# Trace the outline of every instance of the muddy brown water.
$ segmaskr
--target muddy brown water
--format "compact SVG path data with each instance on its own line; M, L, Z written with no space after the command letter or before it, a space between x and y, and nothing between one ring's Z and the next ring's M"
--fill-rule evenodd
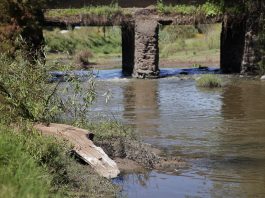
M133 198L140 197L150 198L163 197L265 197L265 83L258 80L250 80L237 78L231 78L223 89L210 90L197 88L193 79L182 80L178 77L171 77L154 80L144 80L124 79L111 74L109 78L97 80L97 89L99 97L109 90L112 94L112 98L106 105L104 97L99 98L92 110L93 115L98 114L117 118L132 126L144 141L157 147L174 156L180 156L187 161L189 167L169 173L153 171L140 174L131 174L123 175L113 181L123 188L122 195Z

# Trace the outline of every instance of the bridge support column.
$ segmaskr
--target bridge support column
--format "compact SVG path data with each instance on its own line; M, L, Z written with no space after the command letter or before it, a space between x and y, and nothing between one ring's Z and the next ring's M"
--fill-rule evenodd
M249 14L246 24L245 45L243 58L242 67L241 73L246 74L259 74L264 72L265 58L265 54L264 50L265 44L264 34L265 20L265 3L261 0L251 1L252 7L251 11Z
M159 75L159 53L158 38L159 30L158 23L155 21L146 19L146 20L142 19L138 19L135 23L135 53L133 77L140 78L157 78Z
M242 19L242 18L234 16L226 15L223 20L222 26L221 39L221 69L223 73L239 73L241 72L241 68L244 50L245 32L246 27L245 18Z
M135 25L132 23L125 23L127 24L122 24L121 28L122 36L122 70L123 74L127 76L131 76L133 72L134 65L134 61L135 43Z

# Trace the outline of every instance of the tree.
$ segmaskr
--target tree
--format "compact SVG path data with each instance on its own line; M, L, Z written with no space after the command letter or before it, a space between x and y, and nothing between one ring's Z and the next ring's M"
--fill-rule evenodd
M39 54L35 52L40 52L43 45L44 41L42 30L42 24L44 20L43 10L45 6L47 0L1 0L0 3L0 52L4 52L12 55L20 47L16 43L16 38L20 35L26 43L26 49L28 56L34 59L37 54Z

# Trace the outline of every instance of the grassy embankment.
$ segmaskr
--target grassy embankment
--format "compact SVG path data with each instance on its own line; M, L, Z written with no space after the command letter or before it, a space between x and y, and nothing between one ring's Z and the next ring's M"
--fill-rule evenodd
M73 79L69 80L67 88L59 83L48 84L50 67L40 62L32 63L26 60L24 54L18 51L13 58L0 54L0 130L0 197L111 197L115 197L118 190L110 181L100 177L88 166L81 165L70 154L71 146L61 140L45 137L36 132L31 126L36 122L42 122L47 123L56 121L63 117L69 118L67 123L93 130L95 134L96 139L104 139L128 135L127 131L123 126L116 122L102 122L98 124L93 123L88 125L89 121L86 114L95 99L93 78L82 84ZM72 93L66 96L65 92Z
M114 186L109 181L95 174L89 166L82 165L75 160L69 153L71 146L60 140L43 136L29 129L23 129L15 130L8 128L0 124L0 197L21 197L19 198L33 197L97 197L101 196L106 197L115 197L118 188Z

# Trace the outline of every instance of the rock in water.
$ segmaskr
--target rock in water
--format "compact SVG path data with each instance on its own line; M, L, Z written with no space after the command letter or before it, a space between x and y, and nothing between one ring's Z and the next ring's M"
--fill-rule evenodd
M265 75L263 75L260 79L265 81Z

